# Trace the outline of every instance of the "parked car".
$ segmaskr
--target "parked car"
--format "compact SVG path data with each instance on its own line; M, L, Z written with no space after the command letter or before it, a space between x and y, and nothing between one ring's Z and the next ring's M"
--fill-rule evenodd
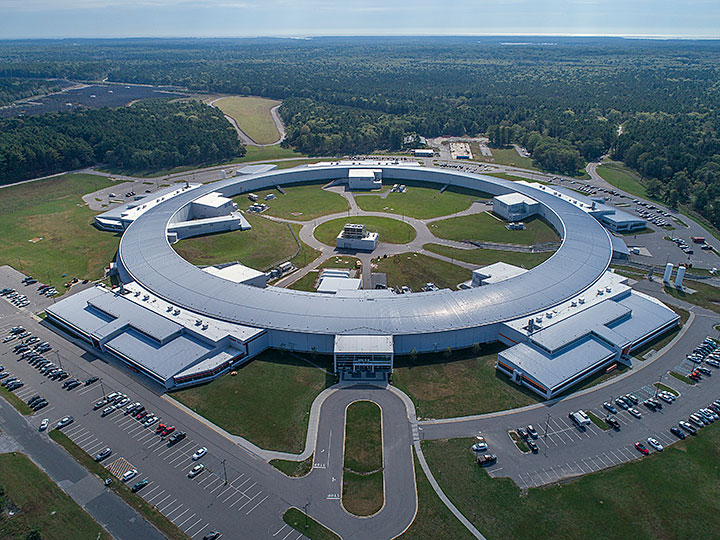
M200 447L193 455L191 460L195 461L203 457L207 452L207 448L205 447Z
M605 418L605 422L611 427L614 429L619 430L621 426L619 422L616 418L609 416Z
M97 376L93 376L91 377L84 382L85 386L91 385L99 380L99 377Z
M220 531L215 530L210 532L203 537L203 540L217 540L220 536L221 535Z
M74 417L72 416L66 416L61 419L57 424L56 429L60 429L74 422Z
M142 480L133 485L132 489L131 487L131 492L135 493L145 487L149 484L149 480Z
M640 442L636 442L634 445L636 449L642 453L642 454L647 455L649 454L649 450L645 447L645 445Z
M97 454L96 454L95 458L94 458L96 462L100 462L108 457L112 454L112 451L110 447L106 447Z
M186 433L182 431L179 431L170 436L168 440L169 445L173 445L179 442L185 438L186 437Z
M485 454L477 456L477 463L482 466L487 466L492 464L496 462L498 460L497 459L496 455L492 454Z
M606 401L606 402L603 403L603 407L609 411L614 414L617 414L617 410L611 403Z
M521 427L517 429L518 436L519 435L523 440L527 440L529 437L528 433L527 432L524 428Z
M664 448L660 442L656 439L652 437L648 437L647 440L650 445L656 450L659 452L662 452Z
M537 439L538 437L538 433L534 427L532 426L534 425L528 425L527 427L527 431L530 436L534 439Z
M530 449L533 453L537 453L539 450L539 448L535 441L531 439L527 439L527 444Z
M676 436L681 439L685 439L687 437L686 436L683 431L679 428L675 426L674 426L670 428L670 432Z
M112 405L107 407L102 411L101 416L102 417L104 417L110 414L116 410L116 406Z
M204 470L204 465L202 464L197 464L199 465L195 465L188 473L188 478L193 478L199 474Z
M39 427L39 431L43 431L47 428L49 424L49 420L46 418L47 419L43 419Z
M689 423L681 420L678 423L681 427L693 435L695 435L697 432L696 428L694 427Z
M121 479L124 483L130 480L135 477L138 473L137 469L131 469L127 471L122 475Z

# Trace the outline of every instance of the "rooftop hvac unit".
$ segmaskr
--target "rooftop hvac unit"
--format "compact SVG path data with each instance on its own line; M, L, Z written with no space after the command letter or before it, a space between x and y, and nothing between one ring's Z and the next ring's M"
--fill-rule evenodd
M202 330L207 330L208 326L208 324L206 323L202 325Z
M173 309L173 307L172 306L168 306L166 310L167 312L171 312Z
M135 297L137 297L141 294L140 291L135 291L134 294Z
M202 320L200 319L196 319L195 324L196 326L200 326L202 324Z
M546 312L546 316L548 319L552 318L553 314L550 310L549 312Z
M541 323L543 319L542 316L538 316L537 318L536 316L536 321L537 323Z
M606 292L610 293L612 290L610 286L609 286L605 288Z
M578 304L577 301L573 300L571 303L572 308L573 307L577 307Z
M173 315L177 316L178 314L179 316L180 311L179 309L175 309L173 313Z
M147 301L149 299L149 295L145 294L147 295L144 295L142 300L145 301Z
M578 300L579 305L580 304L584 304L585 302L585 301L584 297L580 297Z
M604 290L602 289L598 289L597 291L597 295L599 296L604 294Z

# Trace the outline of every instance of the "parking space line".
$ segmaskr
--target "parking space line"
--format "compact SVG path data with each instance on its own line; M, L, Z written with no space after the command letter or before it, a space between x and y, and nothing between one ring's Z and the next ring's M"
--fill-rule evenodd
M154 492L155 490L159 489L159 485L155 485L152 489L143 493L143 497L146 501L148 496Z
M189 534L189 531L202 521L202 518L199 518L198 520L186 529L185 530L186 533Z
M192 535L191 534L191 538L194 538L201 533L204 529L208 527L209 523L210 522L208 522L200 528Z
M254 506L249 510L246 513L246 515L248 515L261 504L270 496L268 495L267 495Z
M177 524L178 523L174 520L178 520L188 512L189 512L190 508L186 508L183 512L171 520L174 522Z
M177 502L177 499L173 499L172 501L163 507L159 506L164 502L164 500L159 502L156 506L160 511L160 512L164 513L164 510L168 508L170 506ZM168 497L170 496L169 494Z
M238 511L242 510L245 506L254 500L254 499L263 492L261 491L252 498L248 498L248 499L242 506L238 507Z
M224 482L221 482L217 487L210 491L211 494L215 492L218 489L224 485ZM222 480L219 477L217 478L220 480Z
M238 493L239 497L229 506L231 508L241 500L244 498L248 498L242 495L244 494Z
M191 516L182 522L183 523L178 524L178 527L182 528L182 527L185 523L191 519L196 516L196 513L193 513L192 516Z
M184 506L182 502L179 502L177 506L171 510L167 512L163 512L167 518L168 517L170 520L170 515L172 514ZM168 507L170 506L169 504Z
M151 502L157 498L158 497L165 493L165 492L164 488L160 493L156 494L153 498L147 499L146 500L147 502Z

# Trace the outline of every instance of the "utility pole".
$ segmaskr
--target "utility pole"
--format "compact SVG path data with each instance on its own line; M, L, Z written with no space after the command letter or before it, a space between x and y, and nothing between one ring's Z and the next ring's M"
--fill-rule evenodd
M106 393L104 389L103 380L101 377L99 380L101 387L103 397L104 395L105 397Z
M55 350L56 357L60 368L61 370L63 369L60 354L59 356L59 351Z
M546 439L547 437L549 424L549 420L551 416L550 411L549 413L548 411L546 420L544 438Z
M224 473L224 485L227 485L228 483L226 467L226 459L223 459L222 462Z

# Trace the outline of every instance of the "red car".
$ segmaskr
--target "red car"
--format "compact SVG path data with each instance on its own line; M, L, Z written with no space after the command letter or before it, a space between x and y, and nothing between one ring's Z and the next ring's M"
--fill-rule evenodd
M634 445L636 449L642 453L642 454L647 455L649 454L649 450L645 447L645 445L640 442L636 442Z
M166 436L175 431L175 427L173 426L169 426L165 428L162 433L162 436Z
M147 411L142 411L136 415L136 419L141 419L145 417L148 413Z
M165 430L167 426L165 424L161 423L160 422L156 428L156 432L161 432Z

